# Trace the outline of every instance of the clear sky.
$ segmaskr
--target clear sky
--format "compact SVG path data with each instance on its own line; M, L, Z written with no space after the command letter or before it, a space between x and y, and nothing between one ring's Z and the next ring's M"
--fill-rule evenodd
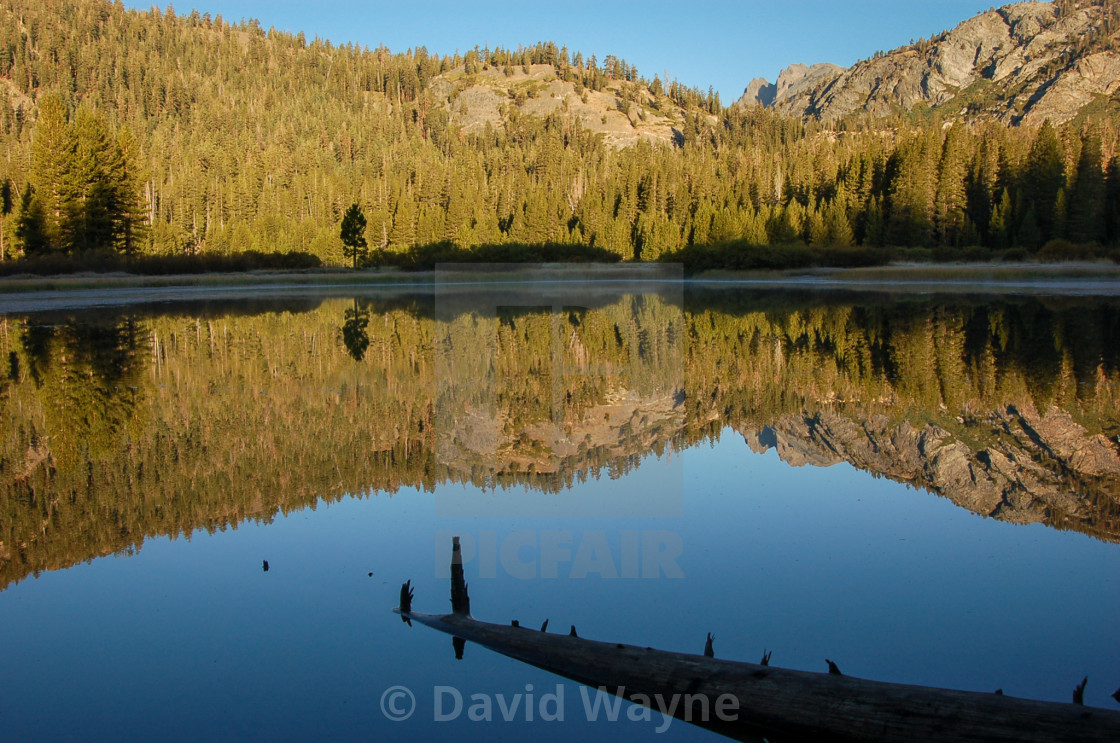
M479 46L515 48L546 40L601 59L611 53L638 67L644 77L668 75L689 86L716 88L725 104L737 99L753 77L764 77L773 82L781 68L794 63L830 62L847 66L880 50L888 50L952 27L992 5L991 0L703 0L668 2L661 0L510 0L471 2L452 0L383 2L378 0L184 0L175 4L175 13L186 14L193 8L232 21L256 17L262 25L341 43L352 42L372 47L383 44L396 53L424 45L430 53L449 54ZM126 0L126 7L150 8L150 3Z

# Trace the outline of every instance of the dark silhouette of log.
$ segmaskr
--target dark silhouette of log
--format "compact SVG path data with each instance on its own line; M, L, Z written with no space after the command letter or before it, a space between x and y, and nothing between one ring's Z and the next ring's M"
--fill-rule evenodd
M400 606L402 621L412 626L408 615L411 610L411 605L414 594L414 590L411 586L411 581L409 580L402 584L400 595Z
M843 675L837 665L832 660L826 659L829 674L839 676Z
M768 651L764 649L764 652L759 665L765 666L769 666L770 659L773 651Z
M704 650L704 656L710 658L714 657L713 637L711 633L707 633L707 637Z
M1087 675L1080 684L1074 689L1073 696L1073 703L1076 705L1083 705L1084 691L1087 684Z
M656 700L679 700L672 716L737 740L781 742L832 741L843 743L883 743L901 740L928 741L932 743L1052 743L1114 743L1120 740L1120 712L1072 704L1036 701L983 692L970 692L872 681L830 673L815 673L579 638L550 634L478 621L466 613L436 615L407 612L411 619L457 638L474 642L501 654L654 709ZM734 717L715 715L721 697L735 700ZM704 699L710 714L702 714Z
M453 537L451 568L451 596L452 612L457 615L470 616L470 601L464 576L460 543L459 537Z
M545 632L547 631L548 621L550 621L546 618L542 624L541 628L540 629L541 632Z
M414 596L414 590L411 586L411 581L409 580L402 584L400 595L400 608L402 613L408 613L411 609L411 603Z

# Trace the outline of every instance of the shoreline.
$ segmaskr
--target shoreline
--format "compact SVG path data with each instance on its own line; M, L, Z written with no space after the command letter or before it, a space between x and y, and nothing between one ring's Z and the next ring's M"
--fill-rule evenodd
M56 310L86 309L136 304L308 296L348 296L356 293L425 294L437 291L458 293L475 291L480 287L573 284L573 291L585 291L596 285L603 289L641 283L679 285L688 290L780 289L897 294L1016 294L1036 296L1120 296L1120 265L1109 263L984 263L928 264L902 263L864 268L827 268L769 271L710 271L684 278L677 264L551 264L529 267L458 264L434 271L404 272L396 269L283 271L152 276L141 276L122 273L0 279L0 315Z

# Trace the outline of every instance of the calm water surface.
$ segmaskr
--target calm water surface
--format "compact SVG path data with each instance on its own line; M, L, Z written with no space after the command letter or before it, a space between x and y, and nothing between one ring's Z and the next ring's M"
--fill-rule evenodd
M417 611L447 612L450 537L462 537L474 617L565 632L573 624L583 637L699 653L711 631L717 657L754 661L771 649L773 665L823 672L827 656L851 676L1064 701L1087 674L1086 704L1108 707L1120 676L1120 304L1113 300L956 297L948 299L744 292L558 292L535 290L147 306L0 318L0 415L5 433L0 459L0 738L6 740L255 739L647 740L665 720L588 719L580 686L472 645L456 661L450 638L393 615L402 581L412 579ZM534 718L468 720L471 694L511 696L534 694ZM415 711L406 721L391 721L381 706L384 691L399 684L415 695ZM658 740L720 740L674 720ZM562 694L562 722L538 719L543 694ZM466 703L454 717L454 692Z

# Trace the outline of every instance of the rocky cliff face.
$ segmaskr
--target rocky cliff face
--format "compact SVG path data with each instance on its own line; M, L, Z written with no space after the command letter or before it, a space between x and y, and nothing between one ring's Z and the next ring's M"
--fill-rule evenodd
M781 73L799 81L783 94L777 89L770 104L757 94L766 86L756 80L739 101L741 105L766 105L786 114L830 121L858 112L879 116L924 105L975 118L994 118L1009 124L1038 124L1047 119L1057 123L1074 118L1087 105L1113 96L1120 88L1120 27L1114 24L1120 9L1113 0L1101 4L1071 3L1064 11L1052 3L1024 2L981 13L933 39L860 62L849 69L795 66Z
M435 78L430 85L430 91L448 114L450 122L468 132L484 130L487 125L500 129L514 108L523 114L544 118L555 113L579 122L585 130L602 134L609 145L621 148L643 141L673 143L678 141L685 117L684 110L664 97L653 96L647 89L612 79L599 91L587 89L578 90L575 84L559 79L552 65L538 64L523 68L519 66L508 75L493 67L470 75L458 69Z
M809 66L801 64L794 64L781 71L775 84L771 84L759 77L750 82L739 103L761 105L774 108L783 108L801 96L810 93L818 87L829 83L845 72L845 68L830 63L822 63Z
M861 422L829 412L787 417L761 429L741 431L751 449L759 453L774 447L782 460L791 465L828 466L845 461L860 469L930 490L978 514L1016 523L1042 522L1060 528L1072 528L1115 541L1120 535L1120 446L1100 434L1091 435L1063 410L1053 408L1042 414L1035 410L1008 406L971 425L981 426L989 441L994 433L998 443L976 450L945 429L932 423L917 427L908 422L894 423L882 415Z

